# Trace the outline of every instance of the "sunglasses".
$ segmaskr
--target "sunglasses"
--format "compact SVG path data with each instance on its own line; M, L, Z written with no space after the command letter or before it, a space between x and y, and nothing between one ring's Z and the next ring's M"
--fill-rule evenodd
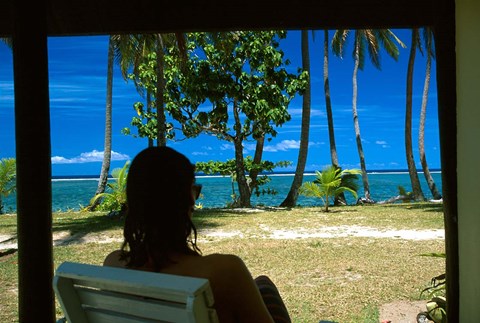
M202 186L202 184L195 184L197 183L193 184L192 189L192 193L195 198L196 201L199 197L201 192Z

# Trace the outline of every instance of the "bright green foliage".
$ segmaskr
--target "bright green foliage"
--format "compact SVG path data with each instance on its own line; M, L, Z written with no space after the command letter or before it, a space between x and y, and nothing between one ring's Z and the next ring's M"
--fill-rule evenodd
M112 170L112 177L116 180L112 183L108 183L106 192L98 194L90 200L90 206L98 199L103 199L97 209L103 211L122 211L126 204L126 188L127 176L128 170L130 163L127 161L122 168L116 168Z
M235 170L239 193L238 207L249 207L251 192L248 186L244 162L243 143L248 140L264 137L268 140L275 136L277 127L290 120L290 116L287 110L289 103L297 92L302 92L305 87L307 77L306 73L291 74L287 72L286 67L289 63L279 48L279 40L287 36L285 31L236 31L217 33L198 33L188 34L189 59L182 68L166 70L167 92L166 108L174 119L181 124L183 134L187 137L195 137L202 133L210 134L233 144L236 164ZM172 55L167 58L167 66L181 66L177 62L168 62L168 58L174 58L179 56Z
M421 296L425 293L431 298L426 305L426 311L425 313L430 320L436 323L446 323L447 321L446 306L447 308L446 293L446 274L444 273L431 279L431 286L426 288L421 292ZM446 258L446 253L431 253L421 254L421 256L431 257L438 258Z
M196 137L202 133L209 134L233 144L235 152L236 168L236 176L240 195L239 206L250 206L250 192L245 174L243 143L247 140L254 140L265 137L269 140L277 134L276 128L289 120L288 105L294 96L305 89L308 77L305 73L290 74L285 67L290 63L279 48L279 40L286 37L286 31L233 31L212 33L192 33L187 35L187 59L180 54L177 46L167 46L164 59L165 92L163 97L166 110L171 118L166 125L168 138L178 137L174 130L180 128L185 138ZM160 124L149 107L144 108L143 103L134 105L138 115L132 121L132 125L138 128L138 136L152 138ZM156 64L155 55L151 54L139 68L135 77L136 83L147 89L153 89L157 86L154 72ZM126 134L132 133L127 128L122 131Z
M305 182L300 189L300 194L311 197L319 197L324 203L326 212L328 212L329 203L330 199L333 199L345 191L350 192L356 199L357 195L356 190L351 187L358 187L350 183L353 181L352 175L357 176L355 175L361 174L360 170L354 169L348 170L342 170L332 165L324 168L322 172L316 171L316 179L312 182ZM342 178L346 176L350 177L349 178L348 182L342 183Z
M6 197L15 192L16 188L16 160L13 158L4 158L0 160L0 214L3 214L3 206L2 197Z
M157 139L158 129L157 112L155 108L156 102L150 102L150 106L145 107L144 102L135 102L133 107L137 115L132 118L131 125L137 129L137 134L132 134L131 128L125 127L121 132L126 135L132 135L136 137L153 139ZM128 79L133 80L138 90L143 90L149 95L157 92L157 52L148 52L142 59L142 63L140 63L135 67L134 72L128 75ZM165 123L166 135L168 139L173 139L174 135L172 122ZM169 66L166 68L174 68ZM171 50L172 54L173 56L173 50Z
M235 205L238 198L235 188L236 178L236 163L235 159L230 159L224 162L220 161L196 162L195 167L197 172L201 172L207 175L214 175L231 176L232 193L231 196L233 202L229 205ZM263 161L259 164L255 164L251 156L248 156L244 159L245 169L248 173L255 171L259 174L267 172L271 172L278 167L286 167L292 163L289 161L281 161L274 163L270 161ZM260 189L260 187L269 183L271 179L265 174L256 178L256 182L248 181L250 190L258 196L265 194L270 194L274 195L278 193L274 189L268 188Z
M166 72L168 97L167 109L177 121L181 122L183 133L188 137L193 137L202 132L215 135L224 140L233 141L233 137L240 136L242 140L251 135L255 138L263 134L276 135L275 126L279 126L290 119L287 109L289 102L297 92L302 91L305 86L307 76L303 74L295 75L287 72L286 67L290 62L283 57L283 53L278 47L278 41L286 37L286 32L266 31L238 31L221 33L198 33L188 34L190 59L184 68L180 69L178 62L173 62L179 55L168 55L167 62L171 69ZM237 113L244 115L239 133L235 133L231 118ZM205 110L199 105L211 103L211 109Z

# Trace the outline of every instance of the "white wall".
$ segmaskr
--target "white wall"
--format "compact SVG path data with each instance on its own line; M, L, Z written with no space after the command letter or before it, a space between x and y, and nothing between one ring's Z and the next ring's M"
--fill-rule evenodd
M460 322L480 322L480 193L480 0L456 0L456 25L457 93L457 137L458 149L457 153L458 203L459 258Z

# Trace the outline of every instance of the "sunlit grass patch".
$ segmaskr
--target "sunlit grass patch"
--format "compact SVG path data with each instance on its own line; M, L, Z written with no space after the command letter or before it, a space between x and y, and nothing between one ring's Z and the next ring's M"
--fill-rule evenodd
M380 305L397 300L418 300L422 289L428 286L431 278L445 271L444 259L419 256L425 253L445 251L443 239L423 240L412 240L392 238L358 237L351 236L323 238L319 237L301 238L274 237L275 230L287 232L308 232L327 227L370 227L379 230L422 230L443 229L443 219L441 205L429 203L387 205L334 207L327 213L318 208L270 209L260 212L233 212L229 210L201 210L195 214L194 221L199 231L199 246L204 254L219 253L229 253L241 256L254 276L266 274L276 283L295 322L317 322L322 319L340 322L377 322ZM54 247L54 268L64 261L73 261L100 265L107 254L121 245L123 219L105 217L104 213L67 212L53 214L53 235L66 234L77 239L68 244ZM18 322L17 304L17 253L0 259L0 322ZM16 234L16 216L0 216L0 235ZM57 303L57 315L62 315ZM214 231L217 235L205 235Z

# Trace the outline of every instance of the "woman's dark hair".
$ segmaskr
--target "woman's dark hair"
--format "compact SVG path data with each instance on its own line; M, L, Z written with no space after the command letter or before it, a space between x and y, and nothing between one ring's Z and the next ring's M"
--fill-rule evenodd
M140 267L146 264L150 257L153 261L154 269L158 270L171 262L169 255L173 252L196 255L200 255L200 251L196 244L197 232L190 215L195 203L192 197L192 185L195 179L194 167L184 155L168 147L150 147L140 152L133 160L129 169L127 177L127 213L124 229L124 242L122 248L123 257L127 262L127 267ZM193 241L191 237L193 232Z

